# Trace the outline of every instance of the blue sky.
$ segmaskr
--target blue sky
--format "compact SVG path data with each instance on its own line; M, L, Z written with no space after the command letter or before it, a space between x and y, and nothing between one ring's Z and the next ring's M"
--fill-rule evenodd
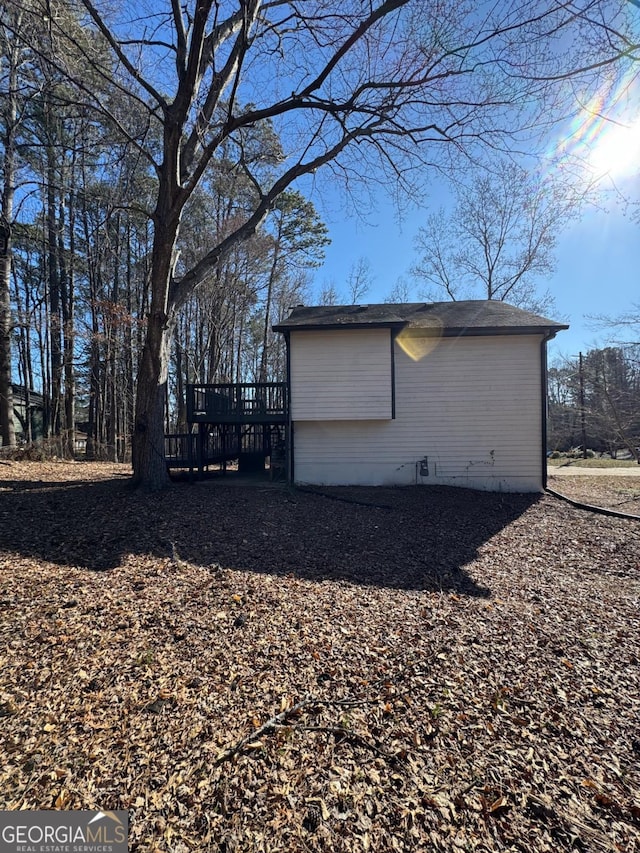
M600 315L615 316L630 312L634 305L640 305L640 81L634 66L617 85L600 91L546 141L546 163L575 163L595 184L594 204L584 209L580 218L571 222L558 234L555 273L539 282L541 292L549 289L554 298L557 309L553 318L570 324L570 329L559 334L549 347L550 358L570 357L595 346L605 346L610 333L589 318ZM421 208L410 211L399 225L392 205L386 200L381 188L374 209L364 218L336 214L341 202L333 198L333 213L321 199L318 207L329 228L332 244L326 249L326 263L315 275L316 292L325 282L332 282L339 294L346 295L349 272L361 257L369 261L374 280L367 297L367 302L382 302L402 275L411 286L411 299L419 300L419 285L408 276L411 265L417 258L413 243L419 228L426 223L427 216L442 206L451 207L451 196L445 183L433 185ZM628 215L635 209L636 222Z
M579 221L573 222L559 236L556 254L556 270L550 278L540 280L541 289L550 289L558 310L553 318L570 323L570 329L559 334L550 346L550 358L572 355L606 343L607 331L597 328L589 316L622 314L631 310L633 303L640 303L640 224L632 221L620 205L610 200L607 208L591 208L586 210ZM365 300L369 302L383 302L400 276L404 276L412 288L411 299L419 300L417 283L411 280L407 271L417 256L412 241L431 210L435 210L444 200L441 193L432 195L424 209L412 211L399 226L392 206L380 198L380 210L370 212L366 222L354 217L327 217L332 243L327 247L325 264L314 276L317 289L327 282L333 282L340 295L346 295L346 282L353 265L362 257L369 261L374 280Z

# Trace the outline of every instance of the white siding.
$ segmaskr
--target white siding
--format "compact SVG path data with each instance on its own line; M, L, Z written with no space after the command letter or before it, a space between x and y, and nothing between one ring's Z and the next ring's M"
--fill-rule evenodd
M291 395L292 417L294 421L390 419L392 410L392 394L391 339L389 329L352 330L292 332L290 337L291 367Z
M413 361L396 345L396 420L381 422L370 420L335 423L327 419L295 423L295 481L320 484L445 484L506 491L539 491L542 486L540 336L514 336L445 338L419 361ZM427 457L421 473L420 462Z

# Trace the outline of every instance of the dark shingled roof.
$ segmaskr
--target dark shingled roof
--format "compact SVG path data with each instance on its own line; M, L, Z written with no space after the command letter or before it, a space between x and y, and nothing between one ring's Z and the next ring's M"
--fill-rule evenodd
M501 334L526 334L541 333L553 336L558 331L567 329L568 325L559 323L500 301L478 300L430 303L381 304L366 305L295 307L287 318L273 327L275 331L287 331L350 328L409 328L446 336Z

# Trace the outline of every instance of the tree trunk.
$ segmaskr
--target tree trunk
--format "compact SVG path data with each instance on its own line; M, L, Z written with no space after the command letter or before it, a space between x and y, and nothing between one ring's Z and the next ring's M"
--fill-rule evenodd
M47 149L47 224L48 270L50 324L49 328L50 340L51 388L51 434L59 438L61 429L63 352L62 336L60 282L58 260L58 226L56 216L56 180L53 149L50 145Z
M155 491L168 486L170 482L165 460L164 447L164 413L167 396L167 383L172 337L176 322L176 316L173 306L169 307L169 293L174 247L178 232L179 214L172 213L169 187L165 186L161 188L155 220L151 274L151 304L147 324L146 337L139 366L132 448L133 484Z
M117 359L120 334L120 317L117 309L120 301L120 259L121 243L120 239L121 217L119 211L114 219L113 274L111 296L112 309L105 323L107 330L107 352L105 368L106 372L106 398L109 415L107 423L107 460L114 462L118 461L117 441L118 427L118 407L119 403L118 394Z
M132 445L133 484L157 491L170 483L166 466L164 451L164 412L166 401L168 366L173 324L168 324L165 313L155 311L148 319L147 335L139 368L135 418Z
M182 345L180 340L176 340L175 345L176 394L177 398L176 432L180 433L188 431L187 418L186 395L186 387L187 382L185 382Z
M4 148L2 199L2 208L0 212L0 444L14 448L16 443L12 386L11 353L11 334L12 330L10 290L12 257L11 238L11 227L13 219L13 205L15 189L15 134L17 122L17 109L16 98L17 84L16 57L14 52L9 60L8 103L6 118L6 132L3 140Z
M133 400L133 390L135 386L133 360L133 332L132 323L128 321L123 331L124 363L123 367L124 371L122 387L122 429L121 433L122 439L122 451L119 461L126 462L130 452L130 439L131 429L134 421ZM127 284L126 293L128 318L133 318L132 267L131 224L128 220L127 229Z
M73 192L69 197L70 222L69 227L70 237L69 258L71 266L67 266L64 238L65 223L64 204L60 202L60 224L58 238L59 272L61 305L63 324L63 364L64 386L64 434L62 444L64 457L73 459L75 452L75 386L74 353L75 332L74 327L74 287L73 268L75 249L73 237L74 230L73 211Z
M10 286L11 252L9 223L3 221L0 227L6 234L6 238L1 234L0 239L3 244L6 239L6 248L0 245L0 443L4 446L15 447L16 442L13 406L13 397L11 379L11 333L12 329L10 303Z
M30 318L30 300L28 283L24 284L24 302L17 281L14 287L14 297L18 322L18 378L24 389L24 401L25 415L23 427L23 439L27 445L33 442L33 418L31 410L30 391L34 386L31 356L30 325L27 318Z

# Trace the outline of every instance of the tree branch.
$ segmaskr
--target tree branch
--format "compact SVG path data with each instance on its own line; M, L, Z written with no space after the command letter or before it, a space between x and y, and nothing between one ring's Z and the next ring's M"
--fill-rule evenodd
M144 78L130 61L118 42L90 0L81 0L82 3L101 33L130 75L156 102L160 106L165 110L167 106L166 99Z

